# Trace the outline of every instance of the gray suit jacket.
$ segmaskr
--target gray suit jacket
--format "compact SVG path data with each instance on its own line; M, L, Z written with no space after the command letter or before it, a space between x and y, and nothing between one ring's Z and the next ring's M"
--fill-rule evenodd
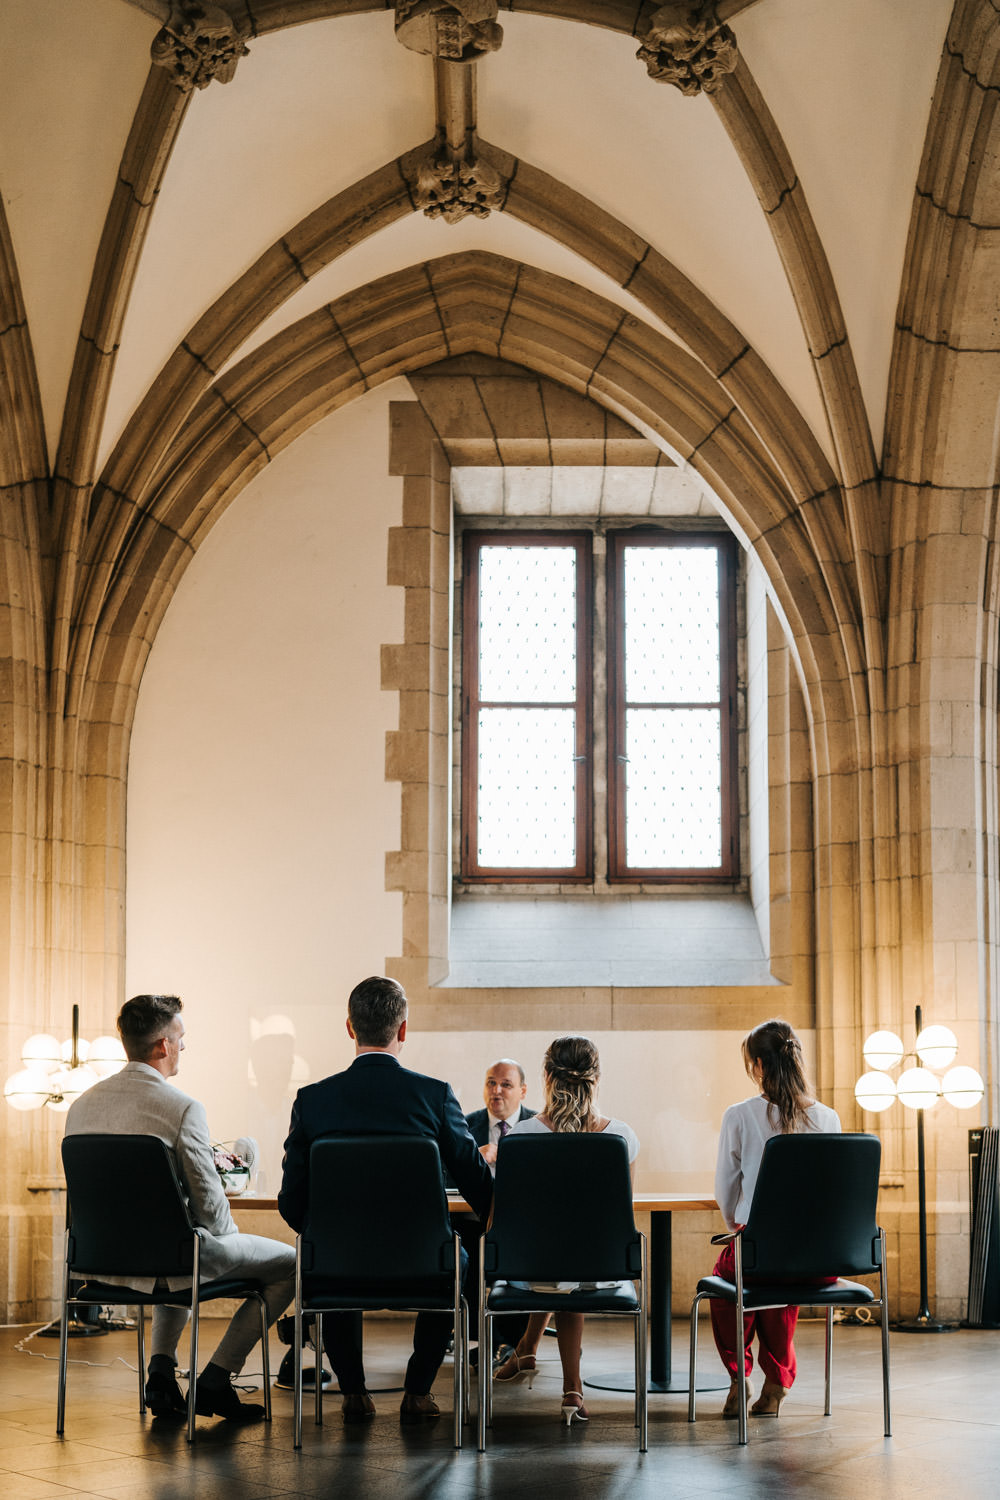
M201 1242L201 1280L215 1279L228 1273L233 1266L246 1264L246 1236L239 1235L213 1159L206 1113L202 1105L173 1086L157 1070L143 1063L130 1062L118 1073L94 1085L74 1102L67 1114L65 1134L139 1134L156 1136L164 1142L173 1157ZM128 1283L143 1291L151 1290L154 1282L141 1280ZM168 1284L173 1291L191 1283L172 1278ZM128 1193L128 1183L123 1183L120 1191Z

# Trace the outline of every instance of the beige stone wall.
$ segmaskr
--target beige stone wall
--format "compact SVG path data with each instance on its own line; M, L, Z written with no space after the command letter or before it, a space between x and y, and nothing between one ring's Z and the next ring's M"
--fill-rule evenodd
M876 452L836 282L799 172L744 54L711 103L772 239L815 388L809 399L829 428L820 441L784 382L719 303L668 257L667 235L617 219L599 182L591 196L501 146L467 140L503 185L494 207L527 239L538 230L587 265L583 281L506 255L461 249L350 287L256 346L253 335L309 281L419 208L419 149L376 167L264 243L240 246L231 276L201 307L172 307L181 333L159 376L122 405L132 412L98 473L106 405L144 236L191 99L154 67L138 99L93 265L58 432L45 433L14 244L0 212L0 713L0 965L6 985L0 1052L9 1071L30 1030L66 1031L70 1005L82 1003L85 1031L106 1030L126 988L125 785L144 668L191 561L234 499L323 418L393 380L467 353L513 364L601 409L588 440L644 444L698 474L768 580L768 924L786 1012L814 1041L819 1088L849 1122L862 1037L880 1023L912 1039L912 1006L956 1026L964 1056L987 1076L988 1102L971 1120L939 1110L928 1122L933 1300L941 1313L960 1312L965 1289L965 1125L997 1114L1000 1081L996 645L1000 587L996 441L998 184L996 14L988 0L956 0L930 113L900 289L881 453ZM595 1031L611 1058L611 1093L625 1042L687 1067L711 1049L692 1160L704 1161L707 1124L734 1078L730 1043L774 1001L774 990L465 993L435 988L447 958L449 441L436 415L408 400L389 454L383 425L374 490L384 505L351 554L377 589L385 617L343 634L341 654L371 667L360 694L370 756L361 776L381 833L338 857L366 872L333 915L294 868L285 884L305 925L337 953L339 922L354 939L359 911L377 905L377 952L412 989L417 1030L464 1092L475 1094L474 1047L507 1035L531 1062L545 1035L570 1023ZM57 1167L58 1122L6 1117L2 1151L2 1294L8 1316L47 1311L61 1202L49 1184ZM330 964L299 970L287 961L302 1051L286 1057L288 1032L247 1030L238 1069L288 1062L275 1116L302 1061L319 1070L342 1061L347 1045L329 1011ZM891 1234L898 1305L913 1310L916 1201L913 1122L897 1110L877 1124L885 1144L883 1209ZM178 987L202 986L212 1044L229 1042L227 993L250 1021L226 962L235 942L187 949ZM472 82L441 92L451 122L474 119ZM292 919L271 936L272 971L301 950ZM630 34L635 7L615 5L613 26ZM648 1110L647 1140L678 1126ZM247 874L236 843L218 875ZM273 16L303 20L305 0Z

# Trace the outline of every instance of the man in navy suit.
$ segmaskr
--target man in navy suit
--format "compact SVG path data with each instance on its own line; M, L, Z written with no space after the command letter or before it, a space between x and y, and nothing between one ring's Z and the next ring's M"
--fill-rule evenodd
M503 1058L492 1064L486 1074L483 1093L485 1107L465 1115L468 1127L484 1158L491 1166L495 1165L497 1147L508 1131L520 1119L533 1116L536 1112L522 1104L526 1094L525 1072L520 1063L510 1058ZM527 1318L520 1315L511 1315L492 1321L494 1353L503 1346L516 1344L526 1328ZM453 1223L470 1258L474 1261L483 1227L480 1219L465 1214L455 1216ZM469 1304L470 1328L474 1331L478 1324L478 1280L470 1274L466 1289L466 1297ZM470 1351L470 1363L476 1367L479 1352L477 1346Z
M513 1059L505 1058L497 1061L487 1071L483 1093L485 1108L466 1114L466 1120L475 1141L480 1148L498 1145L507 1132L519 1119L533 1116L536 1112L522 1104L527 1091L523 1067ZM495 1163L495 1154L489 1153L486 1159Z
M443 1164L468 1202L484 1220L488 1215L492 1194L491 1174L469 1131L456 1096L447 1083L401 1068L399 1058L407 1030L407 999L401 986L389 978L372 977L357 985L348 1001L347 1031L355 1043L356 1057L349 1069L300 1090L293 1106L277 1206L283 1218L297 1232L304 1226L308 1205L308 1163L312 1141L328 1135L396 1134L429 1137L437 1142ZM445 1353L452 1324L447 1314L419 1313L415 1322L413 1352L406 1370L400 1420L405 1423L420 1422L440 1415L430 1390ZM365 1421L374 1416L375 1408L365 1388L360 1314L328 1314L324 1320L326 1351L344 1393L344 1421Z

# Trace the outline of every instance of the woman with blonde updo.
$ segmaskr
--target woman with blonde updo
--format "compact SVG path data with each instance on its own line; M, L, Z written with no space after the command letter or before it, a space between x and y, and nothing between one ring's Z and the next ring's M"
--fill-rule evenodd
M597 1048L586 1036L566 1036L555 1039L546 1053L543 1065L545 1104L543 1111L514 1125L509 1134L604 1132L620 1135L626 1140L633 1178L640 1143L633 1130L622 1121L601 1115L597 1105L597 1092L600 1074ZM561 1413L568 1427L575 1421L587 1421L589 1415L582 1399L580 1367L584 1314L565 1312L554 1315L563 1375L563 1398ZM539 1313L530 1316L527 1329L514 1351L493 1375L498 1384L527 1379L530 1387L536 1370L536 1352L550 1315ZM559 1283L558 1291L575 1290L575 1285Z
M801 1045L791 1025L778 1018L761 1023L744 1038L742 1052L746 1072L759 1091L757 1095L727 1109L722 1119L714 1193L729 1231L739 1229L746 1223L766 1141L775 1135L811 1131L838 1134L842 1128L837 1113L816 1101L807 1082ZM749 1379L754 1333L758 1340L758 1363L764 1376L763 1392L749 1409L754 1416L776 1416L795 1378L796 1364L793 1339L798 1307L778 1307L745 1314L742 1336L737 1335L735 1307L714 1298L709 1303L716 1346L732 1381L722 1415L734 1419L738 1414L740 1373L746 1381L748 1397L752 1395ZM725 1247L712 1273L733 1282L735 1276L735 1252L731 1243Z

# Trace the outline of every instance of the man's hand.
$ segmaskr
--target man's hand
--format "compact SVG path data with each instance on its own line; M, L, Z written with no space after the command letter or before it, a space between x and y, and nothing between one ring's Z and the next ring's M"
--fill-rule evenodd
M497 1146L494 1144L488 1144L479 1148L480 1154L488 1165L495 1166L497 1155Z

